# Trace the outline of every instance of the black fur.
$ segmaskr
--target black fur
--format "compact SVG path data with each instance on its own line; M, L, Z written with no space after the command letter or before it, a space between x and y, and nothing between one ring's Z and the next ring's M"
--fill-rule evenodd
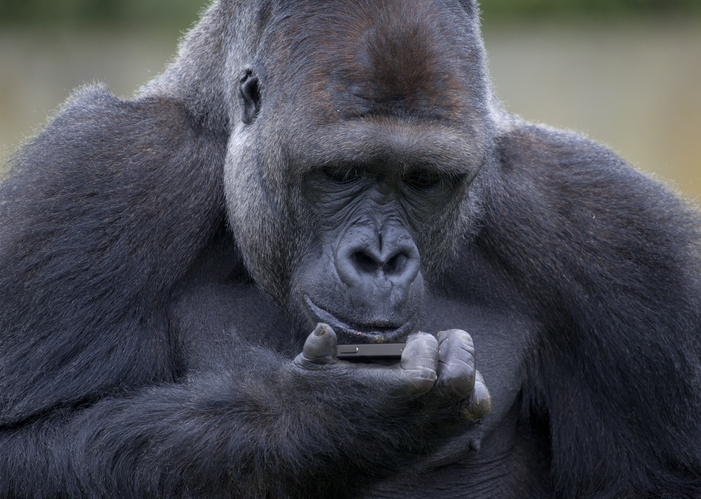
M183 42L178 60L130 101L119 100L98 86L77 91L41 133L21 147L0 187L0 497L260 497L701 498L701 326L700 221L695 209L600 146L578 136L526 123L504 112L489 90L475 2L375 0L341 1L218 0ZM354 341L354 329L313 330L317 318L305 303L308 298L359 330L378 329L363 342L411 332L387 332L420 311L411 329L435 333L458 327L470 332L481 377L476 373L470 342L462 332L440 336L440 353L429 335L411 335L401 368L347 365L329 356L335 341ZM378 272L394 284L385 292Z

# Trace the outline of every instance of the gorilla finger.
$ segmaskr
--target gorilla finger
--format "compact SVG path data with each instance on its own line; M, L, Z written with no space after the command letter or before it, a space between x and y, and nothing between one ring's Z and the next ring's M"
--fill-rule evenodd
M404 382L411 393L416 395L428 392L433 386L437 378L438 344L436 338L429 334L420 332L412 335L408 338L406 345L402 354L399 371L400 379Z
M438 369L438 379L436 383L436 388L440 390L446 395L460 399L464 399L472 392L475 385L475 376L474 361L467 362L461 359L451 359L446 363L439 360Z
M475 354L475 349L473 341L471 337L466 331L458 329L450 329L452 330L442 331L437 334L437 338L439 346L439 354L442 359L447 359L456 356L463 358L471 357L474 358Z
M304 345L302 353L295 358L295 363L299 365L318 364L328 364L336 361L334 355L337 342L336 332L328 325L323 323L319 323L311 334L307 338Z
M473 390L475 378L475 352L473 343L469 334L461 330L441 331L437 336L439 347L438 380L435 386L449 396L461 398L467 397Z
M407 370L423 367L427 367L435 370L438 359L438 343L435 337L427 333L420 332L410 335L403 350L400 363L401 368Z
M479 372L476 372L474 389L468 402L465 403L462 409L463 416L472 420L481 418L487 415L491 408L491 396L482 376Z

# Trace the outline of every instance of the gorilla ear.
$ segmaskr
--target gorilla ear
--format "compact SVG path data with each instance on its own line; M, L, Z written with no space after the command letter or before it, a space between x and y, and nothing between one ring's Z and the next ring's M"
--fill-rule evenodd
M238 91L242 112L241 118L243 123L247 125L252 123L255 119L259 111L260 105L260 86L258 77L256 77L251 69L247 69L239 82Z

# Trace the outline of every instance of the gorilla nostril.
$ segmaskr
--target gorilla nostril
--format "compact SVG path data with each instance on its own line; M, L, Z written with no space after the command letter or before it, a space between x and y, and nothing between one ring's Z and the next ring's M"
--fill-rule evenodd
M385 274L400 274L406 266L406 262L407 262L409 258L405 253L401 252L390 258L387 262L382 268Z
M373 257L362 251L357 251L351 256L354 266L360 271L364 273L375 273L380 268L380 264Z
M357 251L351 255L352 264L359 272L367 274L375 274L381 271L386 275L398 275L402 273L407 266L407 263L410 257L405 252L399 252L391 257L385 262L372 256L372 255L363 251Z

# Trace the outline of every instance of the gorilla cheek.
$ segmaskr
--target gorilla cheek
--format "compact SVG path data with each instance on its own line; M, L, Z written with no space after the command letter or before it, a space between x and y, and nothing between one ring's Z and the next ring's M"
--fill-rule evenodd
M289 213L279 207L285 204L285 193L275 187L280 183L271 183L273 187L265 187L262 181L265 165L258 164L259 157L251 140L251 134L239 129L235 132L230 141L225 167L225 195L229 221L246 266L254 280L281 305L287 300L290 267L295 249L300 247L296 237L301 232L295 230L296 226ZM273 161L277 159L276 155L271 155Z

